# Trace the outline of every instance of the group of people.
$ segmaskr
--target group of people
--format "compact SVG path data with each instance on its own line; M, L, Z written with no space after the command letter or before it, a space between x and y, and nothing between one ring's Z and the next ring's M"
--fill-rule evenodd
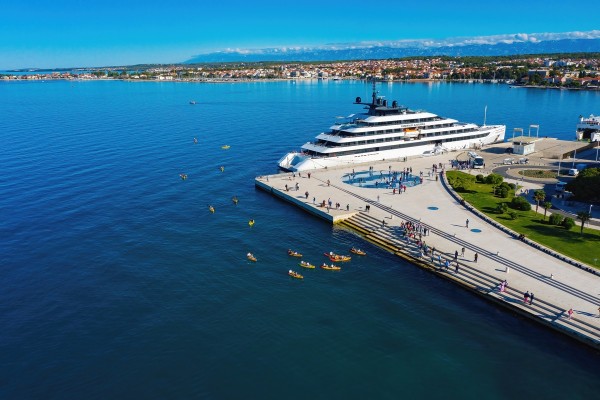
M532 304L534 299L534 295L533 292L531 293L530 294L528 290L524 295L524 296L523 300L524 304Z

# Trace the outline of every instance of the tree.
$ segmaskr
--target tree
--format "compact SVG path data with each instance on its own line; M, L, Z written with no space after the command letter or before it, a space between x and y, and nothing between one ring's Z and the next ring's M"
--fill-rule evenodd
M531 210L531 206L529 202L524 198L520 196L518 196L512 198L510 205L512 208L517 209L523 211L527 211Z
M501 175L493 173L492 173L485 177L485 183L489 184L498 185L502 183L503 182L503 178Z
M600 168L585 168L578 174L576 178L567 184L566 189L567 190L573 193L574 197L579 201L590 202L600 201Z
M534 199L536 202L536 213L537 213L540 202L544 200L546 196L545 192L542 190L536 190L534 193Z
M581 228L580 232L582 235L583 231L584 225L591 217L591 214L587 211L579 211L577 214L577 219L581 220Z
M552 203L550 202L544 202L543 205L542 205L545 211L544 212L544 218L543 218L545 221L547 210L550 209L552 207Z
M562 222L563 227L567 230L570 230L575 224L574 220L573 219L569 217L565 217Z
M556 213L550 215L549 220L550 224L555 225L561 225L564 218L561 214L556 214Z

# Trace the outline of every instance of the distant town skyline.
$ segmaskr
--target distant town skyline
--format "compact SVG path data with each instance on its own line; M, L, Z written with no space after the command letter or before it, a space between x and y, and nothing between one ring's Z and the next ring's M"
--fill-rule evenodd
M228 51L259 51L264 48L279 49L365 46L377 44L401 45L406 42L454 44L515 40L530 41L543 40L548 37L559 38L569 31L568 38L600 37L594 18L582 18L582 9L555 0L520 2L510 0L502 3L474 4L470 1L458 0L451 3L436 1L417 3L379 2L372 5L356 0L325 2L310 0L290 5L269 1L244 2L236 0L220 3L170 3L134 0L116 4L97 2L24 0L5 4L0 15L0 70L20 68L53 68L183 62L199 54Z

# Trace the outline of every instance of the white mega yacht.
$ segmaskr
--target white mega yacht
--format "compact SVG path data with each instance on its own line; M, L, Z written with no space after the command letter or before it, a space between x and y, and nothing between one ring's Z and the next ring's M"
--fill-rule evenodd
M329 131L318 135L315 141L304 144L299 152L290 152L279 160L279 167L287 171L301 171L352 165L359 163L399 159L409 156L438 154L447 151L480 148L484 145L504 141L506 125L479 125L472 123L463 123L451 118L446 118L424 111L413 111L393 101L389 105L387 100L378 97L373 84L372 102L368 103L357 97L354 104L364 105L365 113L349 115L346 122L338 123L332 126Z
M590 115L587 119L582 116L579 117L579 122L576 127L576 132L577 140L581 140L600 141L600 116Z

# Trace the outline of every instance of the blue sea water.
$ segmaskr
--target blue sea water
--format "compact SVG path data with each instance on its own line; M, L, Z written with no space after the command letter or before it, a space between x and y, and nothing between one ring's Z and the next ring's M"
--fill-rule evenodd
M276 160L330 126L337 116L359 111L351 104L356 96L370 97L369 83L316 81L201 84L143 82L1 82L0 93L0 399L203 398L513 398L589 398L597 396L600 355L590 349L488 303L401 260L254 188L254 176L276 172ZM484 106L488 106L487 123L506 123L508 136L513 128L540 124L540 134L572 140L578 116L599 112L599 93L512 89L504 85L448 84L383 84L377 89L390 100L468 122L482 122ZM299 261L286 255L288 247L301 252L309 262L321 263L324 251L346 252L354 244L369 251L368 257L354 259L339 272L303 270L305 281L292 280L285 273ZM251 250L260 260L252 265L244 256Z

